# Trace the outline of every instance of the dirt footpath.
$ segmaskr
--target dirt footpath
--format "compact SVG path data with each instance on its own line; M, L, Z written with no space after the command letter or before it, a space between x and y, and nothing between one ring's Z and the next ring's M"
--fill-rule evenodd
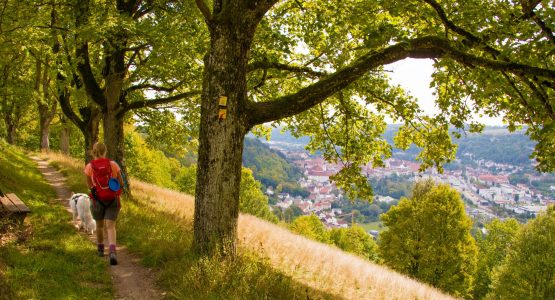
M154 283L155 277L151 270L139 265L139 258L130 255L125 248L118 245L117 249L118 261L118 265L109 267L115 292L116 299L143 299L147 300L164 298L165 293L157 289ZM68 211L71 212L68 204L68 200L71 195L71 191L65 186L65 177L46 162L37 157L30 157L38 164L38 168L48 182L55 188L57 196L57 200L61 201ZM82 236L86 236L92 241L91 247L96 249L96 236L81 232ZM107 257L105 262L108 264Z

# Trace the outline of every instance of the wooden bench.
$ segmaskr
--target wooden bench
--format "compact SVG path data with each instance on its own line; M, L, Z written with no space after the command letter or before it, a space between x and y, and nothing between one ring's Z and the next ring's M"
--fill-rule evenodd
M3 196L0 195L0 200L1 206L0 213L3 218L11 218L15 220L20 224L22 224L26 216L31 210L13 193L9 193Z

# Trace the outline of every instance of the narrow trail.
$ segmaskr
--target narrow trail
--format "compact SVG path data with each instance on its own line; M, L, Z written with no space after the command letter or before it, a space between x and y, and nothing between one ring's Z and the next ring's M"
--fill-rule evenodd
M109 269L115 291L115 299L134 299L141 300L162 299L165 293L157 289L154 283L156 277L151 270L139 265L139 258L133 256L123 247L118 245L117 249L118 261L118 265L109 267ZM65 177L45 161L37 157L30 158L37 163L38 169L43 175L47 182L55 188L57 196L56 200L61 201L68 211L71 212L68 204L68 200L71 195L71 191L65 186ZM92 243L91 247L95 247L96 243L96 236L80 232L84 236L90 239ZM107 257L105 262L108 264Z

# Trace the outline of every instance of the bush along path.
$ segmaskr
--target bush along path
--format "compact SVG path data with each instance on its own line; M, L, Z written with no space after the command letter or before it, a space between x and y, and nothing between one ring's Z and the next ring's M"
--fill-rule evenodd
M123 247L118 245L117 249L118 257L118 265L109 267L109 271L111 276L114 287L116 299L149 299L147 300L164 298L165 293L157 289L154 283L155 279L155 275L151 270L139 265L139 259L133 256ZM68 212L71 212L68 203L68 199L71 195L71 191L65 186L65 177L45 161L37 157L31 157L38 165L38 169L43 175L48 183L52 185L56 191L58 201L62 201ZM96 242L96 235L81 234L88 237L94 245L90 245L95 248Z

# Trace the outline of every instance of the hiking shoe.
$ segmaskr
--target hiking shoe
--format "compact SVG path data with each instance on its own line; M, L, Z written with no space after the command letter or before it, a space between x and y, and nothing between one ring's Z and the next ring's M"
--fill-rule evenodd
M115 252L111 252L109 255L110 265L116 265L118 264L117 259L116 253Z

